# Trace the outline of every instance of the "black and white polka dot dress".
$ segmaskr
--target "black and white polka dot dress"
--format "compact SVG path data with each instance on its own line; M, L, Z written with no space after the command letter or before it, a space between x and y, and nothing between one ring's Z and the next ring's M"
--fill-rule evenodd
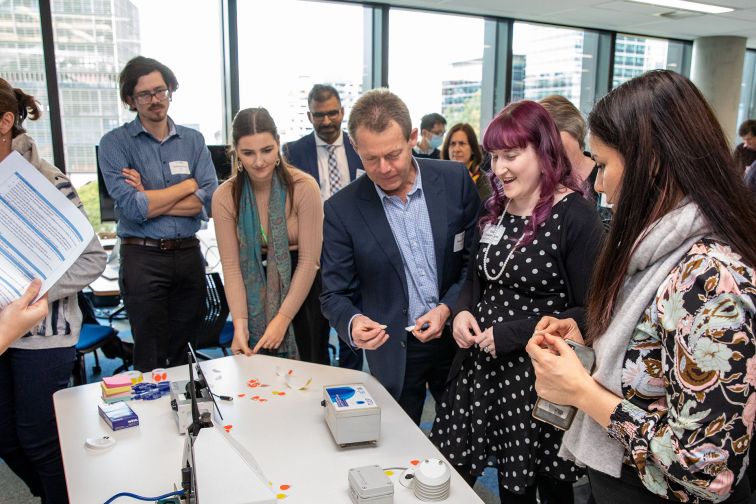
M495 358L475 347L471 349L456 378L451 384L439 409L431 434L432 439L453 464L471 467L472 474L480 474L488 464L498 466L500 485L512 492L521 493L534 483L535 476L540 473L565 482L574 481L581 475L575 466L557 456L562 437L561 431L532 418L531 411L536 399L533 367L523 348L532 334L522 334L522 349ZM487 245L481 244L475 259L475 266L483 287L482 297L474 312L481 330L501 323L559 313L567 307L566 285L560 273L557 260L561 227L559 213L566 200L579 195L571 195L562 199L553 207L551 216L542 225L532 243L517 248L507 263L506 258L525 227L528 218L506 214L502 220L504 235L497 245L491 245L487 253L488 263L484 264ZM506 263L505 271L493 282L487 278L496 278Z

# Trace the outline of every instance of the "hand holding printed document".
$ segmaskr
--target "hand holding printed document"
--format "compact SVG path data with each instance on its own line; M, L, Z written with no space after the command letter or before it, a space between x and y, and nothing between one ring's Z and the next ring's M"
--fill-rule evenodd
M49 290L82 253L93 237L94 232L85 215L52 184L18 153L13 152L0 163L0 309L21 296L33 278L39 278L42 282L40 296Z

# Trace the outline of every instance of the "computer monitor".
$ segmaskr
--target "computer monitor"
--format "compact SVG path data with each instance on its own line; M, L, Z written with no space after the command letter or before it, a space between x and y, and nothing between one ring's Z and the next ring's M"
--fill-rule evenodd
M118 221L118 212L104 182L100 167L98 154L99 146L96 144L95 149L97 164L97 171L98 187L100 210L101 221ZM232 173L232 169L231 160L228 155L226 145L208 145L211 156L219 183L229 178Z
M232 163L227 151L228 151L228 145L208 145L212 160L215 167L218 182L221 183L230 177L232 173Z
M95 148L97 172L98 191L100 210L100 218L101 222L112 221L117 222L118 218L118 214L115 208L114 202L108 191L103 178L99 163L99 157L98 155L99 147L97 144Z

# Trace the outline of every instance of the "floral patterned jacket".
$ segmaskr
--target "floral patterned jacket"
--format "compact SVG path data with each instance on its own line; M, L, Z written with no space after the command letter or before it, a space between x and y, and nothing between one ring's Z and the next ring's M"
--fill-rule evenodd
M743 264L740 257L727 246L712 240L705 239L696 243L661 285L653 302L645 311L635 331L626 354L622 377L624 399L611 414L609 434L626 447L626 462L636 468L644 485L652 492L671 500L692 503L726 500L745 473L756 412L756 342L754 338L754 319L756 315L756 274L753 267Z

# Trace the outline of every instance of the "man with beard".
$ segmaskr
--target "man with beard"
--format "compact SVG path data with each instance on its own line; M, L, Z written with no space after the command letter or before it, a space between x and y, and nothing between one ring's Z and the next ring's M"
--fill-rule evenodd
M344 110L337 90L331 85L315 84L308 95L308 118L315 131L297 140L284 145L283 152L291 164L313 176L321 187L321 198L325 201L364 172L362 163L353 146L347 133L341 130L341 124L344 117ZM363 366L363 350L350 348L339 338L339 362L341 367L360 370ZM327 352L327 335L325 341L312 342L313 348L321 348ZM320 338L315 334L323 331L313 329L313 337Z
M204 262L195 233L200 229L201 220L208 220L212 195L217 187L217 180L210 154L200 132L176 125L167 114L171 99L178 86L177 78L170 69L156 60L139 56L127 62L119 77L120 97L129 110L137 112L136 119L107 133L99 143L99 163L106 186L116 205L118 220L117 233L120 239L120 287L132 330L134 342L134 368L143 371L185 363L187 342L194 342L197 328L203 315L205 289Z

